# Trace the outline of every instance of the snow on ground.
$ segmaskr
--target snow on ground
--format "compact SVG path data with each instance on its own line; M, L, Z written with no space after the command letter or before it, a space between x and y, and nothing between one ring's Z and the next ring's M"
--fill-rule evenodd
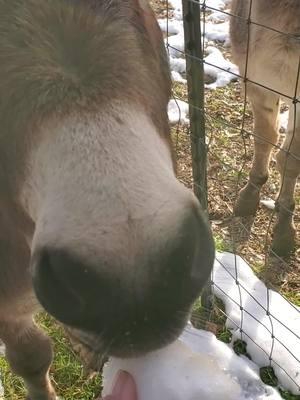
M259 203L268 209L272 211L274 211L276 206L275 201L272 199L261 199Z
M281 129L284 129L282 130L287 131L288 125L289 114L289 110L286 111L285 111L281 114L280 115L280 121Z
M239 257L229 253L218 253L213 274L214 292L224 303L228 317L227 326L233 333L233 340L241 338L240 326L243 331L242 339L247 343L247 350L255 363L261 367L267 367L270 363L269 356L272 360L271 364L281 385L295 394L300 394L300 308L292 305L279 294L271 290L267 290L266 286L257 278L246 262ZM237 276L239 284L235 283Z
M205 74L210 76L216 80L211 84L207 85L208 88L213 89L225 86L233 80L236 79L236 74L238 74L238 68L232 63L224 58L223 54L215 47L209 46L206 50L208 54L205 58L204 70ZM170 20L168 27L170 36L166 39L166 43L169 53L171 70L184 75L186 71L186 65L184 57L184 35L182 23L177 20ZM228 34L228 21L222 24L208 23L206 25L206 38L215 41L223 41L226 45L229 41ZM165 20L159 20L159 25L163 31L167 31L167 25ZM213 68L210 64L217 65Z
M103 375L104 381L103 396L111 393L115 378L119 370L124 370L130 373L135 379L139 400L151 400L155 399L170 400L214 400L218 399L227 400L280 400L280 396L277 391L263 384L260 379L258 367L246 358L237 356L227 345L219 341L212 333L198 330L188 326L179 340L163 349L135 359L123 360L112 358L105 367Z
M229 34L229 16L217 10L226 10L231 0L206 0L206 5L208 9L212 7L211 13L206 17L205 30L206 54L205 58L204 71L206 75L212 78L213 82L204 86L209 89L215 89L228 85L231 81L236 79L239 72L237 66L232 63L224 57L221 51L215 46L215 42L222 42L224 46L230 45ZM168 33L168 38L165 40L169 54L173 82L186 83L185 75L186 69L186 64L184 56L184 34L182 16L182 0L168 0L174 9L174 17L168 21L165 18L158 21L163 32ZM178 119L174 119L175 112L174 109L174 104L170 104L171 122L174 123L180 122L185 125L190 121L186 117L186 104L182 101L178 106L177 115ZM288 110L281 115L281 128L286 131L288 120Z
M169 108L168 110L170 123L172 124L176 124L179 120L184 124L188 124L189 122L188 115L189 111L189 107L188 103L185 102L180 100L175 99L177 100L172 99L169 103Z
M208 64L205 67L205 73L212 77L216 79L212 84L205 85L207 88L214 89L228 85L234 78L235 80L238 73L238 68L228 60L225 60L220 50L214 47L210 46L206 49L209 54L205 59ZM234 75L226 71L230 71L237 75ZM216 64L219 68L215 67Z
M182 0L169 0L170 5L174 8L174 15L175 19L183 20L182 19Z
M209 40L217 41L225 43L227 46L229 43L229 23L228 18L222 23L216 23L216 18L212 18L212 22L206 22L205 27L205 37Z
M206 6L214 8L218 10L225 9L225 8L230 2L230 0L206 0ZM181 18L182 8L182 0L169 0L170 5L171 4L175 11L175 15L179 18ZM202 3L202 1L199 2Z
M159 24L163 32L168 33L166 44L169 54L173 81L177 82L186 83L185 73L186 71L186 64L184 56L184 34L182 16L182 0L171 0L170 2L174 9L174 17L168 21L164 19L159 20ZM212 89L225 86L237 77L238 71L237 67L228 60L225 59L222 53L214 45L206 46L207 54L205 58L204 71L207 76L211 77L212 83L206 85L207 88ZM227 46L229 42L229 24L228 17L218 11L212 11L208 17L205 27L205 38L206 44L214 44L214 42L222 42ZM174 113L173 104L170 104L171 122L180 122L184 124L188 123L188 119L185 118L185 112L186 106L183 102L179 105L183 108L178 110L177 115L182 115L183 119L174 121ZM207 7L212 7L221 10L225 9L229 0L206 0Z

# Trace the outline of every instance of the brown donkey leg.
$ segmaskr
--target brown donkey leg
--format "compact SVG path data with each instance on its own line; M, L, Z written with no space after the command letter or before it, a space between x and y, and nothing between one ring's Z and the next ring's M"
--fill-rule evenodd
M54 391L49 381L48 372L52 359L52 351L50 339L37 328L33 321L32 316L38 308L37 302L32 292L29 268L30 256L30 250L24 236L20 230L16 229L15 214L10 214L10 208L4 208L4 213L0 203L0 325L0 339L4 342L6 349L6 356L13 371L24 379L29 395L28 400L55 400Z
M254 216L259 205L260 191L262 187L266 182L268 178L271 152L278 139L278 124L279 102L279 97L273 93L253 86L249 86L248 91L248 95L251 101L254 117L254 158L248 182L244 188L240 191L238 199L234 209L234 214L241 217Z
M6 357L13 371L24 379L26 387L28 391L28 400L56 400L55 392L49 380L49 370L52 360L52 348L50 339L35 325L31 318L27 318L18 322L4 321L0 322L0 336L6 347Z
M300 112L298 112L295 130L294 127L295 122L293 106L291 108L288 133L282 149L277 153L277 166L281 176L281 189L276 203L277 217L277 221L274 230L272 249L277 255L282 256L288 255L294 248L295 244L296 231L293 222L293 214L295 206L294 194L295 188L300 171Z

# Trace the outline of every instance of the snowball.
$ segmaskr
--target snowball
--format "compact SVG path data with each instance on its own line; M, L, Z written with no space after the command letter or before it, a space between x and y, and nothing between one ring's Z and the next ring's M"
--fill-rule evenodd
M135 379L139 400L151 400L155 399L172 400L214 400L218 399L227 400L279 400L280 396L277 391L264 385L260 380L257 367L248 360L238 356L225 344L217 340L214 335L208 332L200 331L188 326L181 339L161 350L153 352L143 357L126 360L112 358L105 367L103 372L104 396L110 394L117 374L119 370L124 370L130 373Z

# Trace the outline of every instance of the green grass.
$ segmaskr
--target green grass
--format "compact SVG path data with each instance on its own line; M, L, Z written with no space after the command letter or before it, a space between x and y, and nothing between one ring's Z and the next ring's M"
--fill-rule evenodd
M217 234L215 234L214 237L215 246L217 251L222 252L232 252L233 250L232 244L225 240L221 235Z
M217 334L217 338L221 341L227 344L231 343L232 339L232 334L230 330L226 328L223 329Z
M232 334L230 330L225 327L226 318L221 310L225 311L224 310L224 306L221 300L215 298L214 301L213 307L210 311L201 305L201 299L198 299L194 305L191 319L194 326L199 329L207 329L213 331L216 335L219 340L226 343L230 343L232 339Z
M285 297L291 302L299 307L300 307L300 293L298 291L294 291L288 290L290 291L282 291Z
M4 358L0 358L0 365L1 377L4 389L5 399L18 400L24 399L24 394L25 394L22 380L18 377L16 375L12 374L6 361Z
M294 395L289 392L282 389L279 389L279 391L281 395L282 398L286 400L300 400L300 395Z
M276 376L273 368L269 366L270 367L264 367L260 369L260 376L262 381L266 384L270 386L274 387L278 386L278 379Z
M55 358L51 370L51 376L58 395L64 400L93 400L101 393L101 379L100 375L88 379L80 362L72 350L68 341L64 335L62 329L47 315L43 314L38 317L39 324L52 338L54 345ZM22 380L12 373L4 358L0 358L0 369L5 390L5 399L14 400L24 400L25 391Z

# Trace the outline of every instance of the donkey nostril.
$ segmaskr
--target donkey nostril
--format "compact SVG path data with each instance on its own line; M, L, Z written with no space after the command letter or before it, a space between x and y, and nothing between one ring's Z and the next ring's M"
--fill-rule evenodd
M34 289L37 297L43 307L51 314L59 319L63 318L63 322L72 322L84 311L85 304L78 288L81 281L79 276L85 273L81 268L81 274L73 260L71 260L63 251L57 250L43 249L33 256L32 269L32 276ZM68 321L65 321L67 316Z

